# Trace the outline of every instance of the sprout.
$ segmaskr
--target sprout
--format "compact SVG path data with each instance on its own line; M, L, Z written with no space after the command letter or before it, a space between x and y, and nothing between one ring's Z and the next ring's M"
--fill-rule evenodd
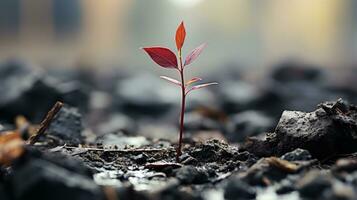
M202 80L201 78L195 77L185 83L184 71L185 67L193 62L202 52L206 45L205 43L192 50L186 57L184 64L182 61L182 48L185 41L186 33L183 21L181 23L177 29L175 38L176 42L178 59L174 53L169 49L164 47L146 47L142 48L151 58L157 64L162 67L176 69L178 72L180 77L180 81L166 76L159 76L163 79L180 87L181 91L181 108L179 126L180 130L179 135L178 145L176 153L176 161L179 162L179 158L181 154L182 143L183 131L184 125L183 127L185 107L186 97L191 91L203 88L212 85L219 84L215 82L199 84L200 85L192 85L195 83Z

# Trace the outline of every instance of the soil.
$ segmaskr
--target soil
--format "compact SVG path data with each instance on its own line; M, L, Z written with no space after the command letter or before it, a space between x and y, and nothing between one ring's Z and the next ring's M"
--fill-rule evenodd
M107 107L103 102L92 103L91 112L74 107L77 101L68 99L68 93L44 82L42 78L31 75L31 83L40 82L46 85L45 90L51 90L62 99L67 99L71 104L67 104L44 119L52 123L42 123L40 130L44 130L40 136L32 131L35 126L29 122L16 124L10 120L21 112L16 105L22 104L21 98L33 101L31 91L38 86L34 83L29 89L22 93L27 88L22 85L16 86L22 88L0 102L0 111L6 114L0 123L0 138L11 130L17 129L25 141L30 141L23 146L23 153L12 159L10 165L0 165L0 200L58 199L91 200L148 199L203 199L207 200L232 199L257 199L261 200L280 199L296 200L301 199L357 199L357 107L342 99L335 101L319 103L312 112L285 110L277 122L269 115L269 109L259 109L270 97L279 98L287 104L291 102L268 91L263 95L249 97L252 101L247 105L242 101L238 104L230 105L242 97L229 96L229 107L236 106L233 110L242 110L245 118L239 120L239 113L230 118L225 113L213 109L187 110L191 116L187 122L183 151L178 164L175 160L177 143L161 133L160 129L149 129L156 124L145 117L134 114L155 102L155 111L148 110L158 116L164 115L161 107L170 108L170 102L159 103L154 100L148 105L143 102L135 103L118 112L105 115L105 111L112 110L119 105L127 105L127 102L116 102ZM319 72L315 70L308 70L308 76L293 77L292 80L310 83L315 80ZM21 107L30 120L37 121L37 114L33 114L33 108ZM28 70L14 70L11 76L27 77ZM247 130L246 135L237 137L230 133L238 130ZM198 132L205 137L212 135L220 139L210 139L198 140ZM167 128L163 133L176 137L177 132ZM285 84L291 79L285 77L282 81L273 74L274 80ZM84 91L77 93L72 90L70 94L83 97ZM277 74L282 73L289 77L288 70L278 70ZM262 131L262 127L276 127L267 132ZM102 101L106 96L97 92L92 96L99 95ZM100 116L112 116L107 121L100 119ZM259 111L247 112L246 107ZM135 126L137 121L144 125ZM138 131L146 134L132 134ZM35 102L39 107L42 102ZM5 95L7 90L1 90Z
M175 144L165 140L147 140L145 145L135 148L128 146L119 149L116 145L91 144L75 146L58 145L64 143L62 139L47 135L38 143L34 146L27 146L25 154L16 160L10 168L2 168L2 192L6 199L110 199L270 199L298 199L302 198L321 199L352 199L356 198L355 188L357 183L356 141L353 126L357 109L352 105L345 104L342 100L321 104L317 110L311 113L295 112L291 114L283 114L274 134L268 134L269 140L250 139L243 145L230 145L222 141L214 139L202 143L186 139L180 164L175 162ZM62 116L69 117L61 114L54 120L56 127ZM334 140L326 139L325 133ZM323 149L315 148L319 143ZM288 126L283 123L293 124Z

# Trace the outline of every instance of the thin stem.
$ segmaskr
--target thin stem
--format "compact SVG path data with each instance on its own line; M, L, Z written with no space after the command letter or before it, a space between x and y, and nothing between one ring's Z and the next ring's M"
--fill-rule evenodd
M39 129L38 129L36 134L32 135L29 139L28 143L32 145L36 143L41 136L45 134L45 132L50 125L52 121L56 115L60 110L63 106L63 103L58 101L55 104L47 114L44 119L41 123Z
M181 103L180 122L180 130L179 137L178 146L176 154L176 162L180 162L180 160L179 158L181 154L182 142L184 125L184 121L185 103L186 92L185 90L184 73L182 62L182 58L181 51L180 49L178 53L179 55L179 57L180 69L179 69L181 81Z

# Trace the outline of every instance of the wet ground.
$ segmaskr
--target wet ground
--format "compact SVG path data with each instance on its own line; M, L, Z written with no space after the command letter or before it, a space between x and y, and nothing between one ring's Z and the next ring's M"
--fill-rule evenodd
M221 84L217 91L207 90L191 98L186 114L184 146L180 164L175 162L175 152L177 136L177 95L171 87L149 75L97 74L84 70L43 71L20 62L3 63L0 69L0 93L0 132L0 200L37 199L91 199L95 200L142 199L284 199L357 199L357 107L348 102L355 102L355 85L345 83L350 79L344 77L344 84L317 68L291 63L281 64L264 82L264 87L247 82L234 73L223 75ZM58 99L65 103L55 112L49 111Z

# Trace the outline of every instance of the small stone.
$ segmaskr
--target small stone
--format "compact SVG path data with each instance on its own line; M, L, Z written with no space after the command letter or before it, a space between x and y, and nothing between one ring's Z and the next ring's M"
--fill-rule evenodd
M284 83L300 81L307 81L312 82L316 81L320 78L321 78L322 73L320 69L318 67L314 66L310 66L303 63L302 63L290 61L279 64L276 68L275 68L272 74L272 78L277 81Z
M294 187L294 183L293 183L289 180L287 179L285 179L278 184L276 191L277 194L286 194L291 192L297 189Z
M356 199L356 192L353 186L343 183L339 181L336 181L333 183L332 190L328 190L321 196L326 199L336 199L349 200Z
M82 121L82 117L81 115L76 108L65 106L61 108L61 109L57 114L54 119L51 123L49 127L46 131L46 133L58 137L68 143L77 144L82 143L83 141L82 132L83 128Z
M233 157L233 149L230 148L230 146L223 142L215 139L211 140L209 140L203 143L198 144L193 151L189 153L190 155L199 161L204 162L208 162L215 161L219 159L224 162L224 159L228 159Z
M225 187L224 188L224 195L225 199L232 200L249 199L253 199L256 197L256 193L254 189L238 177L231 177L227 182Z
M266 186L270 185L274 182L278 182L285 178L287 175L291 174L295 174L297 171L299 166L293 163L274 157L270 157L268 158L263 158L258 161L253 165L246 171L242 173L241 174L241 178L246 182L252 185L257 185Z
M198 161L194 158L190 156L190 157L187 158L181 161L182 164L187 165L194 165L198 164Z
M146 163L146 162L148 158L149 157L145 154L143 153L132 157L135 162L139 164L143 164Z
M0 64L0 107L1 119L10 122L18 115L24 115L31 121L40 121L55 102L62 98L59 92L55 87L56 84L44 74L42 70L33 66L24 63L18 60L11 60L11 61Z
M199 184L206 183L208 180L208 175L204 170L195 168L196 167L190 166L185 166L177 170L176 174L176 178L177 178L184 184Z
M305 174L297 183L297 189L302 197L311 198L316 198L320 196L326 190L330 190L332 186L332 180L333 182L331 175L327 173L323 173L318 171L313 170Z
M258 88L253 85L246 82L240 81L225 81L220 85L221 91L220 89L222 101L224 102L224 107L225 109L231 111L229 112L234 112L246 110L250 108L250 109L255 107L260 100L264 98L264 92L260 91Z
M154 197L149 199L166 199L185 200L202 200L204 199L199 192L195 192L192 190L188 190L181 187L179 181L176 179L169 179L163 188L156 192Z
M77 199L100 200L105 198L100 188L93 180L79 174L74 173L46 161L37 159L31 161L15 171L12 180L13 193L16 199L51 199L55 200L72 199Z
M311 160L312 158L312 157L308 151L303 149L298 148L293 151L287 153L282 156L281 155L281 159L289 161L304 161Z
M357 170L357 160L353 159L350 159L345 158L337 160L336 164L332 167L332 171L335 172L344 172L351 173Z
M101 123L98 127L98 133L103 134L113 133L122 132L129 134L131 134L135 132L137 128L133 120L127 116L125 115L119 114L115 114L111 116L110 116L108 121Z
M122 100L119 103L122 110L133 115L145 115L150 114L150 116L155 115L161 114L166 112L176 104L177 100L179 94L176 91L171 85L165 84L158 77L148 74L139 74L141 75L132 76L120 81L117 85L116 93L117 99Z
M201 114L197 112L190 112L186 114L185 113L185 117L184 126L185 130L193 131L204 130L220 130L223 128L220 122L217 121L210 118L206 117Z
M273 124L273 120L262 113L257 111L246 111L233 115L231 118L230 131L229 129L230 134L228 135L229 141L234 142L242 141L247 137L255 136L272 129L274 125Z
M80 111L87 111L88 105L89 103L90 89L83 84L76 80L74 81L66 82L56 85L56 89L59 91L60 95L65 103L71 106L76 107L80 109Z

